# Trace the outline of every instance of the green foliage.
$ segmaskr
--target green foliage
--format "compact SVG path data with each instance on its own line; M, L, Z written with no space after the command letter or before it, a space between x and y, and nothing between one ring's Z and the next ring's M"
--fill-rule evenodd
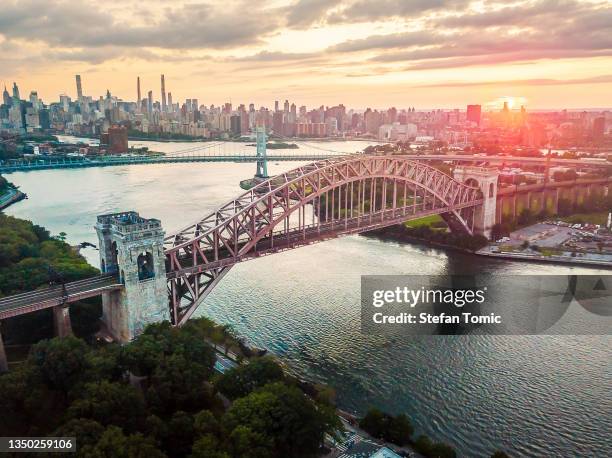
M151 385L146 394L149 403L155 412L167 414L177 410L198 410L213 405L213 395L211 387L204 383L209 373L206 367L191 361L181 354L176 354L163 358L151 376Z
M360 422L360 427L374 437L383 439L401 446L410 442L412 435L414 431L411 423L407 416L403 414L396 416L389 415L377 409L370 409L365 416Z
M269 383L283 380L283 373L282 368L271 358L265 357L252 360L249 365L243 365L225 373L219 377L216 384L216 388L222 393L231 399L234 399L245 396L257 388L261 387Z
M323 440L323 435L329 428L326 419L318 410L313 401L308 398L297 388L278 382L267 385L251 393L247 396L236 400L225 416L224 422L227 429L236 435L241 443L247 443L256 450L268 450L271 456L296 457L307 456L315 454ZM240 426L244 427L236 431Z
M457 455L454 449L450 445L442 443L435 443L431 441L428 437L424 435L420 435L414 443L414 447L416 451L420 453L424 456L428 458L455 458Z
M226 452L220 450L221 448L219 441L214 435L208 434L199 438L193 445L191 457L196 458L230 458L230 455Z
M0 214L0 295L8 295L31 290L48 283L49 279L48 271L50 266L56 271L61 272L67 281L77 280L95 275L99 271L91 266L67 244L60 240L50 239L48 231L41 227L33 224L31 222Z
M126 436L120 428L115 426L110 426L104 432L96 444L92 446L86 446L81 449L79 455L86 458L162 458L168 456L157 448L153 438L146 437L141 434L134 434Z
M87 384L81 397L71 404L67 412L67 416L72 419L85 418L96 421L103 425L115 425L120 426L125 430L133 432L137 431L145 419L145 402L141 392L132 386L125 383L103 381L101 382Z
M434 230L428 226L408 227L405 225L397 225L371 231L369 234L401 241L410 241L416 239L428 241L433 243L455 247L470 251L476 251L482 248L488 244L487 238L481 235L472 235Z
M29 361L32 366L38 369L45 383L53 389L66 393L70 390L83 375L88 366L87 357L88 348L84 341L73 337L67 337L62 339L57 338L49 340L44 340L33 346L30 352Z

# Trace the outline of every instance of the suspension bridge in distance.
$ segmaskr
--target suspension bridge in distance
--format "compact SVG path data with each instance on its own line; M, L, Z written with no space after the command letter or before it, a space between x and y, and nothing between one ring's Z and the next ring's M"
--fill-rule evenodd
M134 165L141 164L161 164L207 162L226 162L243 163L258 162L258 157L254 154L207 154L175 156L171 155L161 156L112 156L93 158L80 157L57 159L45 159L26 161L17 161L6 163L0 165L0 174L6 174L14 172L19 172L41 170L97 167ZM313 161L325 159L335 156L335 153L314 152L316 153L289 154L283 153L267 155L267 160L272 162L291 161Z

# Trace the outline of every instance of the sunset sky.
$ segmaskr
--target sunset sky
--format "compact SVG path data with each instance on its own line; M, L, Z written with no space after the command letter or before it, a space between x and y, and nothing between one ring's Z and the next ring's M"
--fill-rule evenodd
M503 97L513 97L529 109L553 108L612 107L612 1L537 0L529 1L411 0L226 0L222 1L128 0L1 0L0 5L0 82L9 86L16 80L24 98L34 89L46 103L58 100L60 92L76 97L74 74L82 74L84 94L96 97L108 90L125 100L136 100L136 77L141 76L143 95L151 88L160 100L159 74L165 73L167 90L177 102L194 96L203 104L242 103L271 106L274 100L288 99L298 105L333 105L339 103L358 109L369 107L463 108L468 102L496 106Z

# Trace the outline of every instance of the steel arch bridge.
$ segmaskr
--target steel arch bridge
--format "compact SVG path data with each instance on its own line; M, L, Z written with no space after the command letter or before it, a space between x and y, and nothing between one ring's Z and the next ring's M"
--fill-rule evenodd
M292 170L264 181L199 221L165 238L164 247L171 319L175 325L183 325L214 287L235 264L264 255L286 250L345 235L367 231L438 213L447 221L452 230L473 233L474 212L483 201L482 190L457 181L439 170L420 162L399 156L352 155L315 162Z

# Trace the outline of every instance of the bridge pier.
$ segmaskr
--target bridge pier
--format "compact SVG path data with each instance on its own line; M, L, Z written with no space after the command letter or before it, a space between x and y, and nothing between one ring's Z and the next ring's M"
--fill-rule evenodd
M69 309L69 305L61 305L53 307L53 311L54 331L56 337L62 338L73 335L71 324Z
M454 168L453 174L455 179L463 183L478 187L481 189L483 197L483 204L475 210L474 219L474 232L489 237L491 236L491 230L496 221L497 187L499 172L497 169L491 169L479 167L462 167Z
M103 322L107 330L116 341L123 343L129 342L140 334L148 324L170 319L169 312L165 260L163 245L164 232L159 220L142 218L135 211L98 216L96 227L99 240L100 261L102 271L117 274L124 288L103 294Z
M4 346L1 329L2 325L2 322L0 322L0 374L7 372L8 372L8 362L7 357Z

